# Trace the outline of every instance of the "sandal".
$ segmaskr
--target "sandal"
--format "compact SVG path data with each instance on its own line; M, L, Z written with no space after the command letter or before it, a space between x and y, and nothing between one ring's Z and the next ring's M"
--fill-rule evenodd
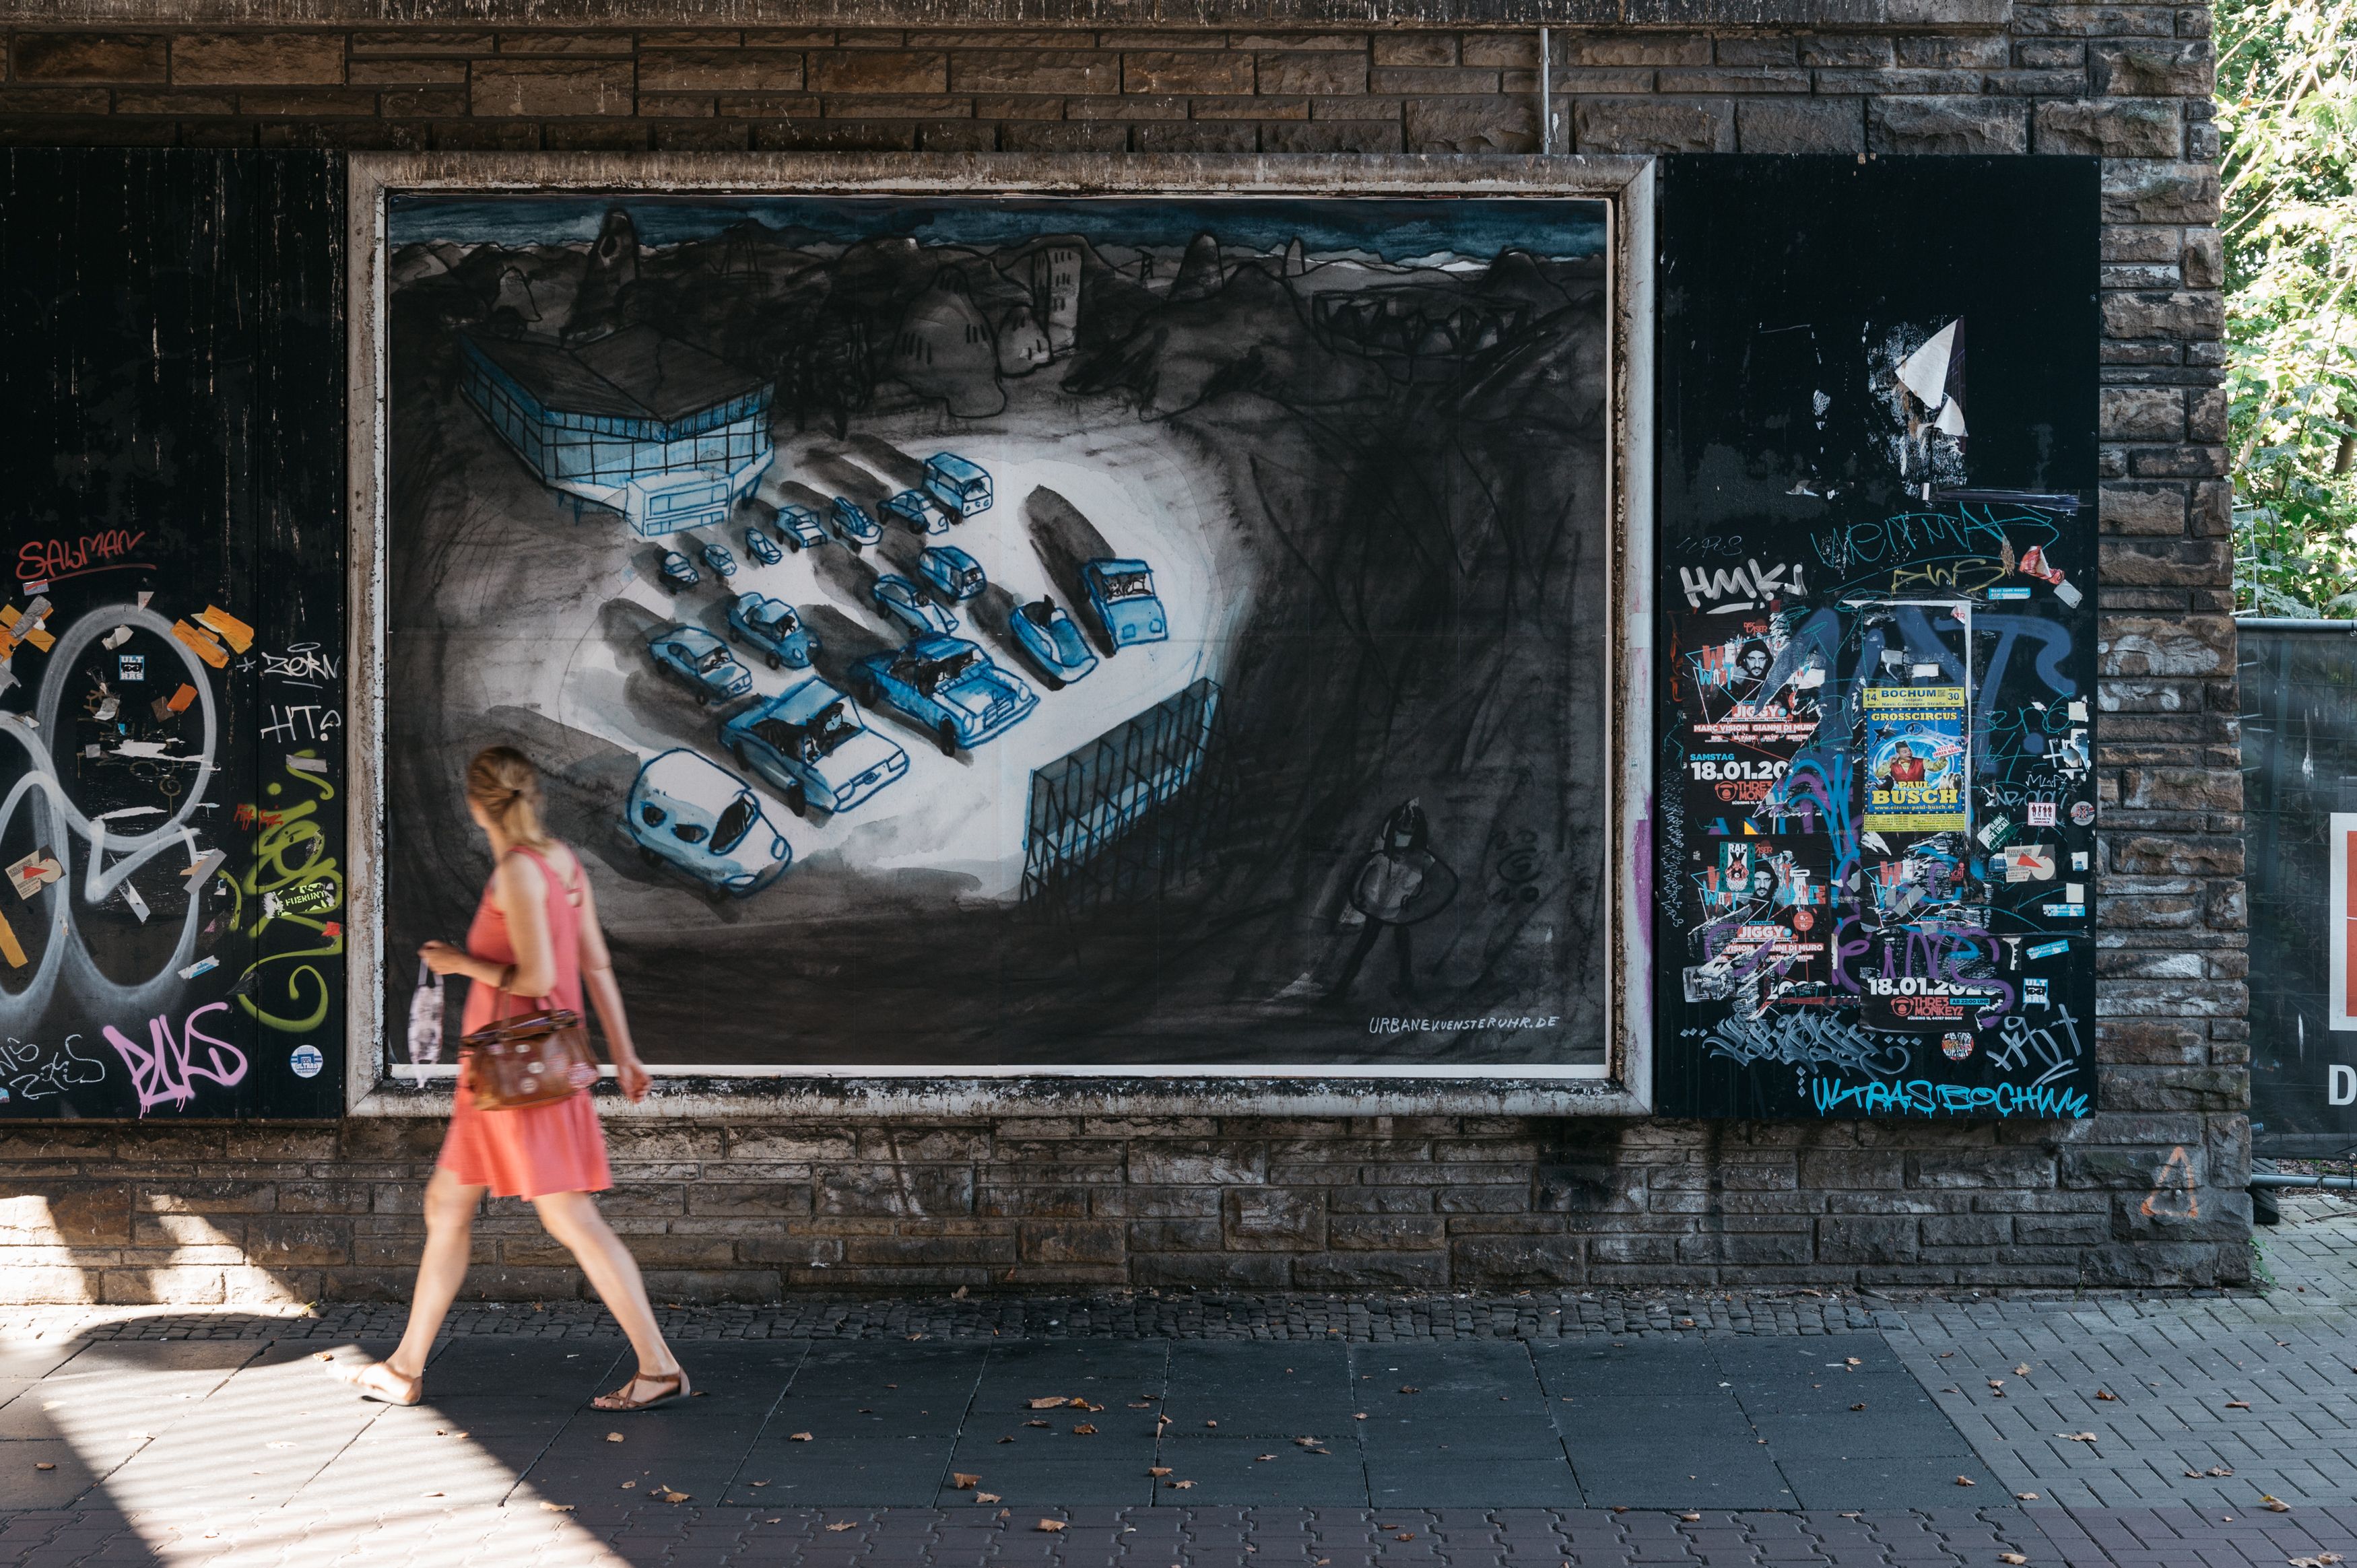
M592 1401L592 1408L608 1412L635 1412L649 1410L690 1397L692 1391L685 1372L683 1368L670 1374L651 1374L640 1371L620 1388ZM630 1398L632 1390L641 1384L652 1385L663 1391L650 1398L636 1400Z
M336 1374L341 1381L357 1391L363 1399L403 1407L415 1406L422 1402L423 1374L405 1378L382 1361L354 1370L339 1371Z

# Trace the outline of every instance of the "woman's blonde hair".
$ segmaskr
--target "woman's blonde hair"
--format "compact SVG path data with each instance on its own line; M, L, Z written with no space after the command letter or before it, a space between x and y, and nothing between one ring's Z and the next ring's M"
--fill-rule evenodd
M552 840L540 821L541 794L537 771L531 760L513 746L500 745L483 748L469 763L464 779L468 799L481 805L503 833L514 843L535 849L545 848Z

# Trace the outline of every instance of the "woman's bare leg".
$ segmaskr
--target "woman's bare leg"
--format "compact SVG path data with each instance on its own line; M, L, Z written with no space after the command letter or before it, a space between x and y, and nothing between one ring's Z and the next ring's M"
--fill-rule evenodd
M545 1195L533 1200L543 1223L550 1234L571 1251L602 1301L614 1315L636 1351L640 1373L667 1376L680 1369L659 1328L636 1260L605 1221L591 1194L583 1191ZM651 1397L661 1390L634 1381L628 1392L632 1399Z
M409 1316L401 1343L383 1364L404 1380L421 1375L447 1312L462 1284L469 1262L472 1219L487 1188L465 1184L447 1169L437 1166L425 1190L424 1203L426 1240L420 1260Z

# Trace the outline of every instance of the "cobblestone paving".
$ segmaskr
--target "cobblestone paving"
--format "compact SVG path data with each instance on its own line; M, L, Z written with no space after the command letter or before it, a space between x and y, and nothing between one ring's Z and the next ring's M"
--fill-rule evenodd
M895 1338L968 1367L1104 1355L1125 1369L1153 1342L1222 1342L1318 1347L1277 1359L1380 1371L1417 1356L1455 1377L1458 1400L1505 1400L1501 1433L1534 1378L1573 1455L1628 1446L1637 1468L1719 1466L1804 1450L1809 1422L1886 1419L1927 1440L1922 1467L1981 1476L1971 1507L1501 1507L1516 1463L1408 1448L1408 1474L1469 1506L1220 1506L1159 1491L1151 1505L1080 1507L1102 1467L1034 1471L1071 1478L1056 1502L948 1489L931 1506L848 1508L746 1488L811 1451L780 1444L773 1463L683 1485L705 1445L737 1454L769 1420L718 1391L669 1450L654 1426L620 1424L627 1447L606 1448L608 1418L584 1416L578 1391L611 1376L620 1347L600 1316L575 1305L466 1309L449 1342L548 1376L547 1396L488 1399L457 1428L463 1384L436 1411L351 1406L310 1364L323 1343L383 1342L399 1327L398 1308L338 1305L300 1316L80 1309L0 1320L0 1564L585 1564L656 1568L780 1563L890 1568L985 1564L1448 1564L1733 1568L1992 1568L2018 1554L2033 1568L2269 1568L2357 1551L2357 1209L2314 1197L2287 1202L2285 1226L2261 1238L2274 1288L2264 1295L2021 1297L1639 1294L1367 1299L1140 1294L1056 1301L845 1303L670 1313L674 1333L721 1360L784 1367L833 1343L887 1366ZM1649 1353L1686 1376L1706 1367L1741 1414L1706 1462L1675 1437L1703 1402L1684 1387L1620 1407L1577 1380L1609 1349L1641 1380ZM1862 1484L1879 1455L1810 1470L1778 1458L1792 1486ZM1878 1346L1855 1371L1896 1362L1871 1399L1846 1404L1848 1355ZM1824 1415L1776 1402L1775 1377L1788 1389L1833 1387ZM624 1453L647 1463L627 1498L613 1500ZM1600 1502L1594 1467L1563 1498ZM1855 1335L1811 1355L1791 1337ZM1564 1386L1587 1402L1568 1417L1555 1406ZM1381 1445L1357 1428L1363 1459Z

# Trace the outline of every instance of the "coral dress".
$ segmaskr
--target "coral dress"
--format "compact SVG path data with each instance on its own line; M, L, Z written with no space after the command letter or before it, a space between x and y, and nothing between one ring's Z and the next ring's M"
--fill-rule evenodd
M453 1116L437 1163L468 1186L488 1186L497 1196L530 1198L558 1192L603 1190L611 1185L602 1128L587 1091L545 1105L490 1112L476 1110L463 1076L455 1094ZM537 851L518 847L539 865L546 886L547 921L555 958L555 979L550 993L556 1006L584 1013L579 958L580 896ZM471 956L503 965L517 961L506 919L498 901L495 873L468 933L466 946ZM491 1023L496 1006L511 1015L532 1010L533 1000L501 996L493 986L478 982L469 984L461 1033L471 1033Z

